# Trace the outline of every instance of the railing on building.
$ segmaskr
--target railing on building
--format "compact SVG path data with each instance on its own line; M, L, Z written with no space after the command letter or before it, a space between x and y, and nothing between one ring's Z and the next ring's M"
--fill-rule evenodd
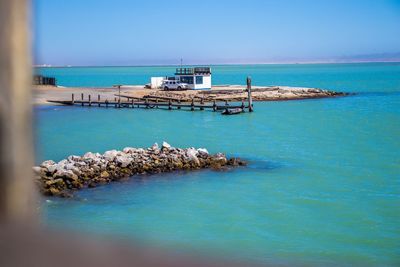
M211 68L209 67L197 67L193 68L177 68L176 71L175 75L186 75L201 74L210 75L211 73Z

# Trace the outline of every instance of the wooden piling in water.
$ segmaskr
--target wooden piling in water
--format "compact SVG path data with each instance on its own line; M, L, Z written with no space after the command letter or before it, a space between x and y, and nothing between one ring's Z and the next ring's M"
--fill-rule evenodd
M73 106L75 102L74 99L74 94L72 92L72 99L71 102Z
M89 102L89 106L91 106L92 102L91 104L91 95L89 94L88 98Z
M108 108L108 103L109 103L107 99L105 101L106 108Z
M82 92L81 97L82 102L81 105L84 106L83 100L84 102L84 94Z
M171 100L169 100L168 105L168 109L171 110L172 108L171 104Z
M253 112L252 96L251 93L251 77L247 77L247 83L248 99L248 108L249 112Z
M98 107L102 106L101 105L100 100L100 93L98 96Z
M214 99L213 104L213 111L216 112L217 110L216 102Z
M194 101L192 98L191 107L191 111L194 111Z

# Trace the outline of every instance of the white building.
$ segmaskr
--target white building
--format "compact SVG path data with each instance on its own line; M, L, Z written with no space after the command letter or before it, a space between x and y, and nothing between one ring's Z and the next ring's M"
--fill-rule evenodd
M165 79L165 77L151 77L150 86L151 89L155 89L160 88L162 84Z
M176 79L183 83L186 83L190 89L211 89L212 84L211 81L211 68L209 67L195 67L193 68L177 68L176 71L175 75Z

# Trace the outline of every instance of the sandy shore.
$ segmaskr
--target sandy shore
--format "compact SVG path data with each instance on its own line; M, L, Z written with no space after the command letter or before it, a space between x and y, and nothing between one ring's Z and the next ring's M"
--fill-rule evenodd
M153 89L147 89L141 85L136 86L127 86L121 88L121 95L137 97L141 98L145 96L168 97L180 99L183 101L190 101L193 99L202 99L205 101L225 101L239 101L247 98L247 93L244 86L239 85L219 86L215 86L210 90L165 91ZM90 94L93 100L97 100L99 94L102 100L114 100L119 90L115 88L100 88L78 87L33 86L34 92L33 104L38 105L47 105L51 104L46 100L71 100L72 94L75 94L75 100L80 100L82 92L86 100ZM254 101L271 101L290 100L316 98L332 97L343 96L347 94L343 93L330 91L315 88L293 87L283 86L252 86L252 96Z

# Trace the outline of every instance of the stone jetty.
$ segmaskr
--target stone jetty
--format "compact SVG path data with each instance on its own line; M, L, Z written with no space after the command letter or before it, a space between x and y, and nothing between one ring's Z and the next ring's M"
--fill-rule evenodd
M209 154L207 150L203 148L196 149L192 148L181 149L173 147L164 141L161 147L157 143L148 149L127 147L121 151L113 150L107 151L103 154L89 152L82 156L71 156L57 163L51 160L44 161L39 166L33 167L37 183L42 194L52 196L69 197L73 196L73 192L80 189L88 187L94 187L127 178L135 175L146 174L152 174L182 170L193 170L205 168L210 168L218 170L225 169L229 166L237 166L246 164L243 160L236 158L228 159L223 153Z

